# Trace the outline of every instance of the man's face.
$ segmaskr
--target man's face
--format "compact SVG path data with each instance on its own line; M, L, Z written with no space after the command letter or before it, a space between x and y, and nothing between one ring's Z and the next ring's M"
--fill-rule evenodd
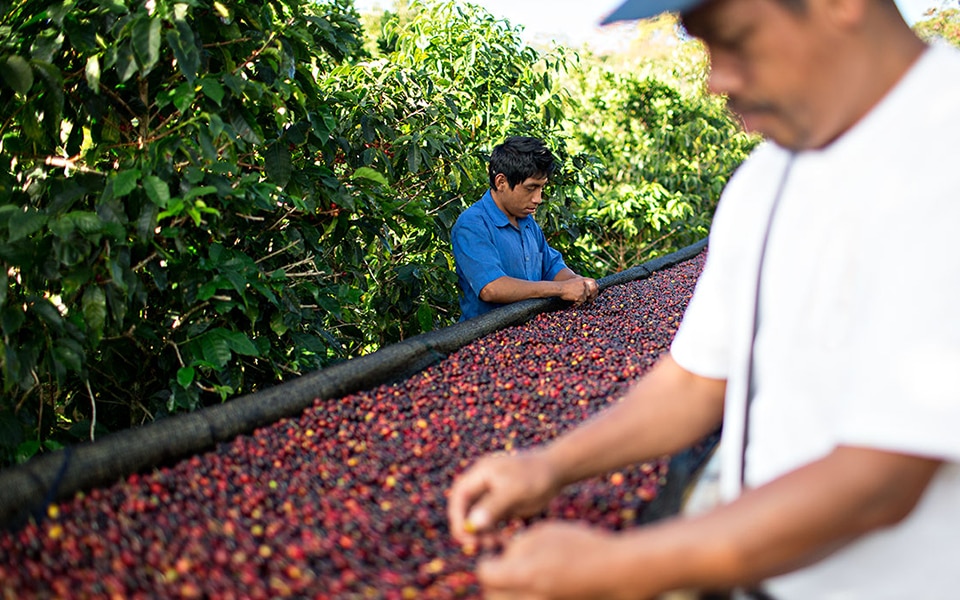
M775 0L711 0L683 17L683 23L689 33L703 40L709 51L711 62L709 85L711 92L728 96L728 107L742 117L746 129L760 133L784 147L797 150L823 147L842 132L833 104L837 92L830 76L834 37L834 30L823 13L820 0L807 0L805 9L797 13Z
M533 214L543 200L543 189L547 182L547 177L530 177L519 183L511 189L505 175L499 173L495 178L496 185L494 199L498 206L505 212L512 222L516 220Z

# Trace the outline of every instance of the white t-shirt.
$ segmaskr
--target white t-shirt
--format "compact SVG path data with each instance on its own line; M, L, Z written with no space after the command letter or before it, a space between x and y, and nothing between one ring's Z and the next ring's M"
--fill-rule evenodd
M792 154L772 144L762 144L739 169L723 193L711 230L707 262L671 350L676 361L690 372L728 380L721 462L723 496L729 500L738 494L746 376L756 278L763 233L777 191L791 161L764 260L758 327L754 356L754 390L747 455L746 484L756 487L829 453L838 445L861 446L947 460L912 514L898 526L868 535L815 565L768 582L768 590L779 599L960 599L960 243L960 53L951 48L930 48L883 101L838 140L823 150Z

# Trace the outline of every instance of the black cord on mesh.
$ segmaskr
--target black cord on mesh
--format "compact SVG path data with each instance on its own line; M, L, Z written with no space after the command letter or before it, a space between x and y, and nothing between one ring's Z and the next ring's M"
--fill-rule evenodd
M750 410L754 394L753 382L754 366L754 347L758 331L762 274L770 232L794 161L792 153L783 172L770 210L762 239L754 289L753 309L750 342L747 358L746 373L746 394L741 445L740 468L740 480L741 488L745 488L746 470L746 454L749 437Z

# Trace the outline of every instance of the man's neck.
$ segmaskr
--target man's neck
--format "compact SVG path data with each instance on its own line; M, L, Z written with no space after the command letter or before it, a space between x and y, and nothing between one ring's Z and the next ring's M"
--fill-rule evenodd
M860 40L859 51L845 54L850 57L837 71L838 84L836 90L848 90L851 95L844 99L841 91L837 105L846 107L838 112L836 119L826 131L833 131L817 139L809 140L808 148L824 148L850 130L876 107L899 83L921 57L927 47L901 20L885 19L882 26L871 29L874 33Z
M491 189L490 192L491 197L497 207L507 218L510 223L515 227L519 228L518 219L507 211L502 203L498 193L496 190Z

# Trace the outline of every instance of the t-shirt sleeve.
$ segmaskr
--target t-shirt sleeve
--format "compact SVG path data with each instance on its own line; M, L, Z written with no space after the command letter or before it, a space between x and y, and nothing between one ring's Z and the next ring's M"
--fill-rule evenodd
M918 257L890 244L888 248L877 248L878 244L869 244L870 252L862 251L858 266L858 295L849 338L853 341L847 353L850 363L838 411L839 439L844 443L960 461L960 438L957 434L960 412L960 321L956 314L960 305L960 257L950 232L960 215L954 198L945 193L943 202L897 216L904 231L924 231L924 257ZM935 225L926 217L936 213Z
M487 227L480 218L473 218L469 213L464 213L455 225L451 233L451 240L455 260L458 268L476 295L488 284L501 277L506 276L494 240Z
M737 361L738 352L748 343L751 331L755 270L757 266L757 246L768 212L767 206L758 206L758 200L773 196L764 191L775 187L778 179L769 175L781 171L780 155L769 153L769 147L762 147L733 175L724 190L711 223L706 262L671 347L671 355L679 365L696 374L715 379L730 379L742 367Z
M703 271L698 279L696 287L671 346L671 356L681 367L700 376L718 379L728 378L729 365L730 321L724 282L723 267L718 263L717 254L708 252L708 257Z

